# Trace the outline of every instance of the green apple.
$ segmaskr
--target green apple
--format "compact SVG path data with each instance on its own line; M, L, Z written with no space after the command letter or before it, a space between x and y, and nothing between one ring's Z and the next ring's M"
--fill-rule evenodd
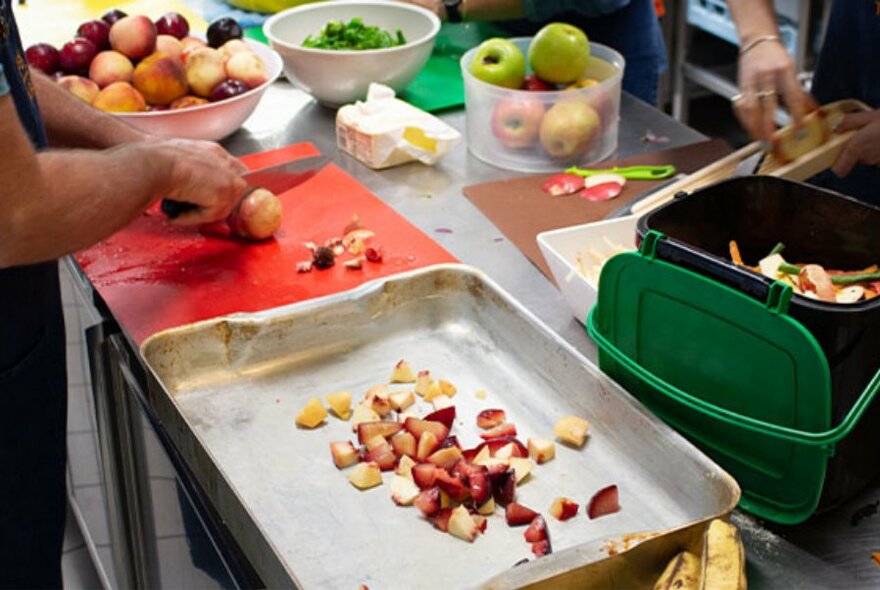
M601 122L598 114L590 105L581 100L565 100L557 103L547 111L542 120L539 132L540 140L545 150L551 157L559 159L567 159L577 157L586 152L600 135L601 131Z
M493 85L514 89L520 88L525 78L526 68L525 58L517 46L509 40L498 38L492 38L483 42L478 48L469 69L472 75L481 80Z
M579 28L569 24L559 23L551 23L542 28L534 37L529 47L528 56L531 67L538 77L548 82L559 84L568 84L581 78L586 70L590 56L590 47L586 34Z

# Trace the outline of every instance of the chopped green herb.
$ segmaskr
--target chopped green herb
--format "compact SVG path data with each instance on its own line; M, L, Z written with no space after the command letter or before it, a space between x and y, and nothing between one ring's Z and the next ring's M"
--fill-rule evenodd
M405 44L406 40L401 30L397 29L395 35L378 27L365 25L361 18L353 18L347 23L336 21L328 22L317 37L309 35L303 43L303 47L332 50L366 50L392 47Z

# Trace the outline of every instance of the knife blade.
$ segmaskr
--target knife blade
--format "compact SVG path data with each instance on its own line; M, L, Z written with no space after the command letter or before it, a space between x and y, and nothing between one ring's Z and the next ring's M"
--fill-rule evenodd
M760 149L760 150L744 159L737 164L734 170L732 177L736 178L740 177L751 176L757 172L766 154L766 150Z
M246 196L254 188L259 187L264 188L277 195L293 188L307 181L323 169L330 160L326 155L320 155L300 159L256 170L242 175L242 179L249 185L241 197ZM195 204L167 199L163 199L160 210L170 219L174 219L185 213L199 208Z

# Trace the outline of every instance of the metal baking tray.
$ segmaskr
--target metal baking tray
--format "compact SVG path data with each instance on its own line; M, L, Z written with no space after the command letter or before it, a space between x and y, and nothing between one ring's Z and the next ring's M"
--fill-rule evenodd
M161 332L144 342L141 353L152 373L147 396L184 457L265 583L271 587L399 589L493 587L516 587L604 561L611 553L626 554L625 535L641 531L685 531L711 518L728 514L740 498L735 480L648 411L483 274L465 265L441 265L387 278L338 295L258 313L234 315ZM358 492L331 462L328 442L354 438L348 424L331 416L319 430L297 429L293 419L309 398L349 389L357 400L369 386L388 380L394 364L401 358L452 381L460 390L454 398L459 417L453 429L466 448L479 441L474 415L485 407L503 407L524 441L530 436L552 437L553 423L564 414L579 414L591 422L591 438L582 450L557 445L557 458L536 468L518 490L518 501L545 514L555 496L566 495L584 504L595 491L613 482L619 485L622 511L590 522L583 514L563 524L547 518L555 554L509 570L519 559L532 557L521 528L508 528L499 507L486 532L471 544L437 531L413 509L394 505L387 485ZM430 406L422 402L412 410L427 412ZM481 388L489 394L482 401L474 395Z

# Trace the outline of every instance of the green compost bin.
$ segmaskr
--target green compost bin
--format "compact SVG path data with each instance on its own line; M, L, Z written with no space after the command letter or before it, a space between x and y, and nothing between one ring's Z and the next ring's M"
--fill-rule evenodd
M684 434L733 476L742 488L741 507L763 518L782 524L798 524L813 514L819 502L828 462L838 442L850 433L880 388L880 373L874 377L838 426L831 426L831 380L828 362L815 337L800 323L786 314L793 290L777 281L763 303L700 274L655 258L655 246L664 236L652 231L643 240L641 251L616 255L605 264L601 274L598 301L587 319L587 330L598 346L600 367L670 425Z

